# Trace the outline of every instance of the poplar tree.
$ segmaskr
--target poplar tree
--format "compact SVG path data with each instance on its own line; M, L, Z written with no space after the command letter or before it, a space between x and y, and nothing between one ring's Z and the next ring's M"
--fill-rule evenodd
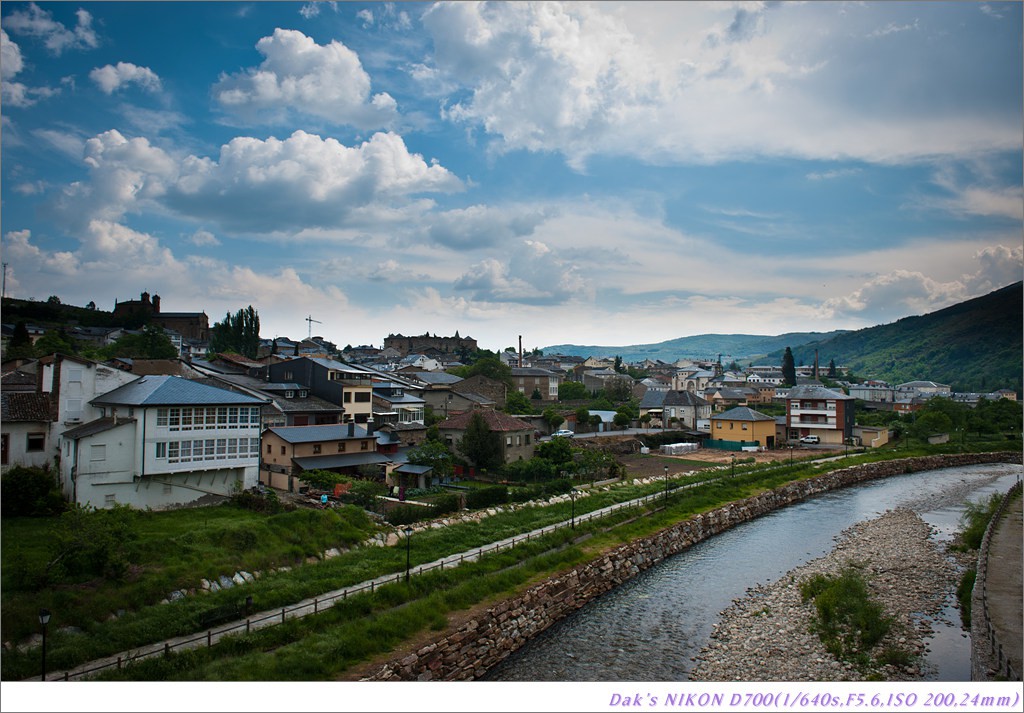
M260 337L260 323L257 311L251 305L244 309L240 309L235 315L227 313L223 321L215 323L211 330L210 345L210 351L214 353L234 352L253 359L258 356Z
M783 382L785 385L796 386L796 375L794 359L791 348L787 346L782 361L782 368Z

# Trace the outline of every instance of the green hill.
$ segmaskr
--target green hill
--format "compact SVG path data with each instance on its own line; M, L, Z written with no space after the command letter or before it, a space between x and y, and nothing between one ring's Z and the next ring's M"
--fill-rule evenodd
M797 365L813 363L816 348L820 365L826 365L834 358L836 365L848 367L856 376L898 383L914 380L929 380L949 385L956 392L991 392L1005 387L1021 393L1024 313L1024 283L1018 282L985 295L929 314L904 318L892 323L845 333L815 342L790 345ZM759 359L764 364L780 364L784 348Z
M588 357L619 357L628 362L637 362L649 359L670 363L682 359L717 359L718 355L722 355L723 362L749 360L786 347L824 339L844 333L843 331L826 332L790 333L777 336L730 334L709 334L685 337L658 343L623 346L556 345L543 348L543 353Z

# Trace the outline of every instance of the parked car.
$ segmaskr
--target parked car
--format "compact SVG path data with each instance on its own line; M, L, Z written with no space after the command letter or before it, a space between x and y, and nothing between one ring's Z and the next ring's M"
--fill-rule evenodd
M574 436L574 432L570 430L564 429L555 431L552 435L554 437L564 437L571 438Z
M816 444L820 443L820 438L816 435L808 435L800 438L800 442L806 444Z

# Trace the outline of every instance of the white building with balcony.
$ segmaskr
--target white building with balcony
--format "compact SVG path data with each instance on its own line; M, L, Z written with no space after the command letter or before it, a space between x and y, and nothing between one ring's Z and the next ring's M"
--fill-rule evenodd
M61 433L60 486L68 501L103 509L122 503L138 508L164 509L189 505L219 502L239 488L246 489L258 484L261 428L260 410L265 400L174 376L145 376L91 400L90 405L100 410L100 417Z

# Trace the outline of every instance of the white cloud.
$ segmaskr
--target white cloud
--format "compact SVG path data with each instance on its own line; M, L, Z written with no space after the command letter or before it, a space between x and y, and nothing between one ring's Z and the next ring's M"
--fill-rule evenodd
M314 116L334 124L346 124L362 128L387 127L397 116L397 103L386 93L370 94L371 81L354 52L337 40L321 46L299 31L277 28L272 36L262 38L255 47L266 58L260 66L232 75L223 74L212 90L215 100L224 111L245 121L257 123L270 123L282 121L293 114Z
M24 264L31 265L30 269L46 275L69 276L75 275L79 268L79 258L69 251L62 251L47 253L31 243L31 230L22 230L7 232L4 237L5 259L18 265Z
M519 205L503 207L474 205L463 209L456 209L433 215L427 233L432 242L456 249L476 249L509 244L513 240L530 234L545 217L545 210L536 207Z
M7 80L12 78L18 74L23 68L23 61L20 50L17 44L10 39L6 32L0 29L0 78Z
M85 163L90 169L89 181L70 184L64 190L55 210L69 225L79 225L91 218L117 221L126 213L148 208L160 211L172 210L186 217L217 222L223 230L243 230L261 233L294 232L304 228L338 228L371 220L406 220L432 205L415 196L422 193L461 191L461 181L439 164L427 164L420 155L409 153L400 136L380 132L356 147L348 147L335 140L297 131L285 140L238 137L221 147L220 157L174 156L140 137L130 139L115 131L108 131L85 142Z
M148 91L156 92L161 90L161 80L149 67L141 67L131 63L119 62L115 65L107 65L95 68L90 73L90 77L105 94L111 94L129 83L135 83Z
M524 304L556 304L582 298L592 298L595 290L583 277L578 267L565 259L560 258L544 243L528 240L513 246L507 259L488 258L471 266L454 284L455 290L471 292L473 300L488 302L510 302Z
M52 14L42 9L36 3L29 3L27 10L17 10L4 17L4 26L13 32L42 40L46 48L56 55L60 55L67 49L92 49L99 46L99 39L92 27L92 16L87 10L79 9L76 13L77 25L71 30L61 23L53 20Z
M441 116L488 132L492 151L560 151L577 170L595 153L630 156L661 164L743 160L765 155L833 160L845 157L884 164L1020 148L1019 106L985 106L966 96L950 112L949 84L925 86L916 78L931 82L938 44L920 32L905 7L895 5L676 3L451 3L434 4L422 17L435 51L412 75L433 91L448 89ZM865 37L873 31L901 33L901 42L883 43ZM978 63L978 72L987 72L983 53L974 52L965 61ZM876 76L881 62L904 71ZM913 91L900 82L915 76ZM864 101L864 87L871 83L870 102Z
M50 129L36 129L31 132L32 136L57 150L66 157L77 161L82 159L85 143L82 137L72 133Z
M198 230L187 239L192 244L199 247L214 246L218 246L222 243L211 232L204 230Z

